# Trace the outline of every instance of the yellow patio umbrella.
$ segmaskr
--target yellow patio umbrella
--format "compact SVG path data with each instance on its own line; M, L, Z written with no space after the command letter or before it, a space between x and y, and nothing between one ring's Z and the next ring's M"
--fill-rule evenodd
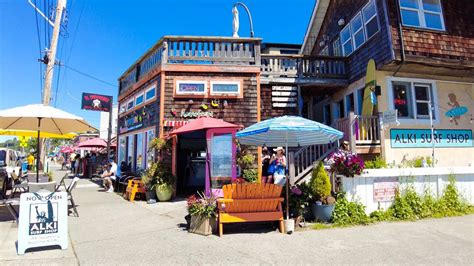
M18 130L10 130L0 129L0 135L16 136L29 137L37 138L38 131ZM78 135L74 133L63 134L63 135L59 134L55 134L46 132L40 132L40 138L54 138L67 139L71 139Z

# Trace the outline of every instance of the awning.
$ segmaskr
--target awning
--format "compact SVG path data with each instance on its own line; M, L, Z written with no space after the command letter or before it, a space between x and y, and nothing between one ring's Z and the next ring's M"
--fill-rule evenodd
M208 117L202 117L191 121L185 125L171 132L170 135L175 135L199 130L215 128L241 128L241 126L229 123L219 119Z

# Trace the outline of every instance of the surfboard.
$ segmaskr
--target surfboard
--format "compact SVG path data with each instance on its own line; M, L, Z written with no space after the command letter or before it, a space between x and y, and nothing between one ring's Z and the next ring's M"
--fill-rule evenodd
M376 103L375 89L376 83L376 73L375 62L372 58L368 62L367 66L366 75L366 79L364 93L362 104L362 115L365 116L372 116L373 114L374 107Z
M464 106L458 106L460 107L453 108L447 111L445 114L448 117L457 117L462 115L468 112L468 108Z

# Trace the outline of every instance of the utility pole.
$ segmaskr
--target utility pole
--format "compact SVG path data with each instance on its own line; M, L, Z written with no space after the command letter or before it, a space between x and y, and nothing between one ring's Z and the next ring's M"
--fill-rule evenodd
M43 93L43 98L42 103L49 106L51 98L51 91L53 76L53 72L56 59L56 52L60 29L62 18L63 10L65 9L67 0L58 0L57 3L53 32L51 41L51 45L48 52L48 59L45 78Z

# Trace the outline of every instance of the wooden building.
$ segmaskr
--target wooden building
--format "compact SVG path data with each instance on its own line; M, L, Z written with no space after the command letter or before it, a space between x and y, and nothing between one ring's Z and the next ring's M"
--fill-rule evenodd
M164 36L119 78L118 162L125 161L131 162L133 170L143 170L155 157L147 149L148 142L155 136L165 137L174 129L199 116L210 116L238 125L247 126L264 119L287 114L298 115L331 125L343 131L353 150L367 158L382 156L389 163L398 164L417 156L432 156L431 120L434 128L435 158L438 166L466 166L474 163L474 152L472 137L474 109L474 29L473 25L474 3L469 0L449 1L442 0L317 0L302 45L262 44L259 38ZM178 186L200 187L185 179L192 167L197 172L190 163L200 164L207 159L203 149L205 138L197 133L176 139L171 153L164 156L180 179ZM307 146L288 152L290 174L295 182L307 176L315 161L323 159L337 144ZM371 58L375 61L376 71L374 80L381 93L376 97L374 111L369 115L362 115L362 105L371 99L365 98L367 64ZM382 124L379 118L381 112L396 110L400 124Z

